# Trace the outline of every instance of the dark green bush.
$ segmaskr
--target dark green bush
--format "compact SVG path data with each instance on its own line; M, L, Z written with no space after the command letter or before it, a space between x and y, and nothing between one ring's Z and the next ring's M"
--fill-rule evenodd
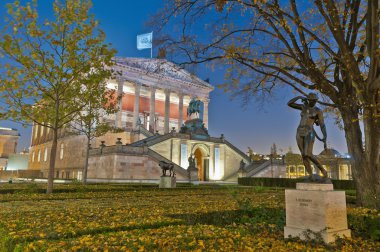
M251 186L277 187L294 188L296 187L296 183L303 182L303 179L299 178L298 179L282 178L260 178L251 177L247 178L239 178L238 181L238 185ZM332 180L333 186L334 184L334 189L347 190L354 190L355 188L354 181L352 180Z

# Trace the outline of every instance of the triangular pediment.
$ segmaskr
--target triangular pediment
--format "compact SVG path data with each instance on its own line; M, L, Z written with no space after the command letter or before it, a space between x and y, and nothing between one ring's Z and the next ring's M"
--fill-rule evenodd
M194 75L177 65L165 59L138 58L118 57L114 57L117 64L123 65L137 70L144 71L148 74L158 74L162 76L171 78L177 80L192 83L206 87L213 90L213 86Z

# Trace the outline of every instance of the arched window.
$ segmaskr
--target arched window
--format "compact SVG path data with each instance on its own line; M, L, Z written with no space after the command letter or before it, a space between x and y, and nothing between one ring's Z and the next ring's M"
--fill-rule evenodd
M289 172L291 173L295 173L296 171L295 170L295 166L290 166L289 169L290 167Z
M62 160L64 156L64 145L65 144L61 143L60 148L60 159Z
M48 152L47 147L45 147L44 154L44 162L48 161L47 160L47 156Z

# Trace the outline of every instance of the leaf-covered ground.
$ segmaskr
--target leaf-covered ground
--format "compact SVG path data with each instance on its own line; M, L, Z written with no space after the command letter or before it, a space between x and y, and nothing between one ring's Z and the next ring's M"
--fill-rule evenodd
M353 233L353 238L339 240L333 245L325 245L318 241L283 240L283 229L285 222L284 189L248 187L186 186L175 189L160 189L151 186L111 185L92 185L84 187L79 185L60 185L56 187L58 192L51 195L42 194L42 185L0 185L0 251L158 251L327 251L380 251L380 245L377 226L380 222L380 213L375 210L359 208L348 206L349 225Z

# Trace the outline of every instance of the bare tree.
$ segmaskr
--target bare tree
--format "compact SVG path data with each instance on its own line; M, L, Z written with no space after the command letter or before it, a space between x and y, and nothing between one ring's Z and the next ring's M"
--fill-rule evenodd
M243 97L245 102L254 97L264 97L272 92L273 88L285 85L304 95L312 90L321 93L324 99L320 103L339 115L343 123L348 149L352 156L353 175L357 188L357 204L380 208L380 62L379 39L379 0L313 0L300 3L295 0L282 1L274 0L262 1L256 0L166 0L166 7L155 16L157 30L166 35L161 38L161 46L165 48L168 54L175 54L183 64L205 63L222 64L227 68L226 78L227 82L219 87ZM169 32L165 29L173 29L178 33ZM365 127L360 127L360 120Z

